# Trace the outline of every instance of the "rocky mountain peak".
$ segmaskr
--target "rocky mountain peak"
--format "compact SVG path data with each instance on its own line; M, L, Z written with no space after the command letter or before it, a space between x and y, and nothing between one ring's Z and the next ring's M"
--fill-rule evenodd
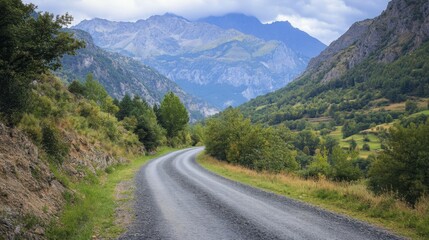
M429 39L429 2L425 0L392 0L388 5L387 9L379 16L373 19L359 22L354 24L345 34L335 41L317 57L311 60L307 72L314 73L323 73L323 82L334 80L342 76L347 70L352 68L367 58L372 57L376 58L379 62L383 62L387 63L395 61L399 57L412 51L421 46L421 44Z
M78 24L75 28L87 31L92 35L96 44L100 47L132 57L156 69L177 83L186 91L207 101L218 108L222 108L229 105L237 105L257 96L274 90L284 86L304 69L308 59L289 48L283 43L279 41L264 40L251 35L245 34L235 29L225 29L216 25L201 21L193 22L172 14L165 14L151 17L146 20L141 20L135 23L114 23L98 26L98 22Z

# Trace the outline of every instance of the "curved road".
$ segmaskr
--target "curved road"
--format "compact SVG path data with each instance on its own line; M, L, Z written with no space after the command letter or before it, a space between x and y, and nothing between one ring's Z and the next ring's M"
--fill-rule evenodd
M137 183L135 212L137 217L127 233L123 235L120 239L178 239L182 240L241 239L354 239L358 240L369 239L401 239L378 228L349 218L331 213L309 205L234 182L218 176L200 167L195 161L195 156L204 148L192 148L175 152L153 160L143 167L136 176Z

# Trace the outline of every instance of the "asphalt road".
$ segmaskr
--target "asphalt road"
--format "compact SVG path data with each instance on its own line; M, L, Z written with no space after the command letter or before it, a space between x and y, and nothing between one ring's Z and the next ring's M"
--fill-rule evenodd
M346 239L352 240L375 239L401 239L380 229L352 219L326 211L274 194L263 191L223 178L205 170L195 162L195 157L203 148L193 148L175 152L153 160L143 167L136 176L136 202L135 209L136 219L128 231L120 239L179 239L183 240L242 239Z

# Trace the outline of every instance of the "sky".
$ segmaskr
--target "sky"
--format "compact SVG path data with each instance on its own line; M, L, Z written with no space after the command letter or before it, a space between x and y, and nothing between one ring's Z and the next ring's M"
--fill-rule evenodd
M344 33L354 22L378 16L387 6L389 0L118 0L24 0L25 3L32 3L38 6L38 11L47 11L56 14L63 14L67 12L74 17L74 25L85 19L91 19L96 17L116 21L134 21L147 18L154 15L161 15L168 12L193 20L209 16L220 16L230 13L241 13L257 17L262 23L269 23L275 21L288 21L294 26L308 33L328 45Z

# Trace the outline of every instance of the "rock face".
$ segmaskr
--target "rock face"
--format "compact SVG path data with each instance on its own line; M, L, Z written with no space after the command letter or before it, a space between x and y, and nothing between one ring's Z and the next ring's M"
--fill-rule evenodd
M47 225L61 210L65 203L64 193L69 191L55 177L48 164L40 154L39 148L31 142L29 138L19 130L7 127L0 122L0 236L6 239L45 239L44 231ZM71 179L78 180L86 176L86 169L94 174L97 170L103 170L111 165L127 161L122 158L117 158L97 148L97 143L90 143L84 138L73 132L63 130L62 137L70 146L70 153L61 166L55 166L62 169Z
M200 119L215 114L218 110L201 100L188 94L184 91L176 84L155 70L130 57L126 57L116 53L108 52L96 46L88 33L80 30L71 30L77 38L83 39L86 43L86 48L78 50L76 56L65 56L62 61L63 66L61 70L57 71L56 75L67 81L71 81L75 79L85 79L88 73L92 73L95 79L99 80L111 96L120 99L126 94L140 96L147 101L151 105L160 103L167 92L171 91L176 94L180 98L187 108L191 115L191 119Z
M287 21L279 21L268 24L263 24L255 17L235 13L233 14L229 14L217 17L214 16L201 19L198 21L209 23L220 27L224 29L235 29L243 33L255 36L266 41L273 40L277 40L282 42L294 51L301 54L306 57L311 58L316 56L327 47L326 45L308 34L294 27Z
M52 215L57 213L64 204L63 193L65 189L61 183L57 181L46 163L40 159L38 149L24 134L17 130L9 128L0 123L0 235L8 239L36 239L43 238L43 229L40 224L49 220Z
M401 56L406 54L416 49L429 39L429 2L425 0L393 0L388 5L387 9L378 17L373 19L355 23L346 33L333 43L317 57L311 60L306 72L314 75L312 76L324 75L322 81L325 82L337 79L343 75L348 70L361 63L369 57L376 57L378 61L386 63L393 62Z
M114 22L100 19L86 20L74 27L89 32L97 45L103 48L133 57L155 68L172 80L176 81L185 91L202 98L220 108L230 105L236 105L256 96L282 87L301 72L307 64L307 58L300 56L280 41L266 41L231 29L226 30L214 25L202 22L191 22L181 17L170 14L160 16L154 16L146 20L140 20L134 23L126 22Z

